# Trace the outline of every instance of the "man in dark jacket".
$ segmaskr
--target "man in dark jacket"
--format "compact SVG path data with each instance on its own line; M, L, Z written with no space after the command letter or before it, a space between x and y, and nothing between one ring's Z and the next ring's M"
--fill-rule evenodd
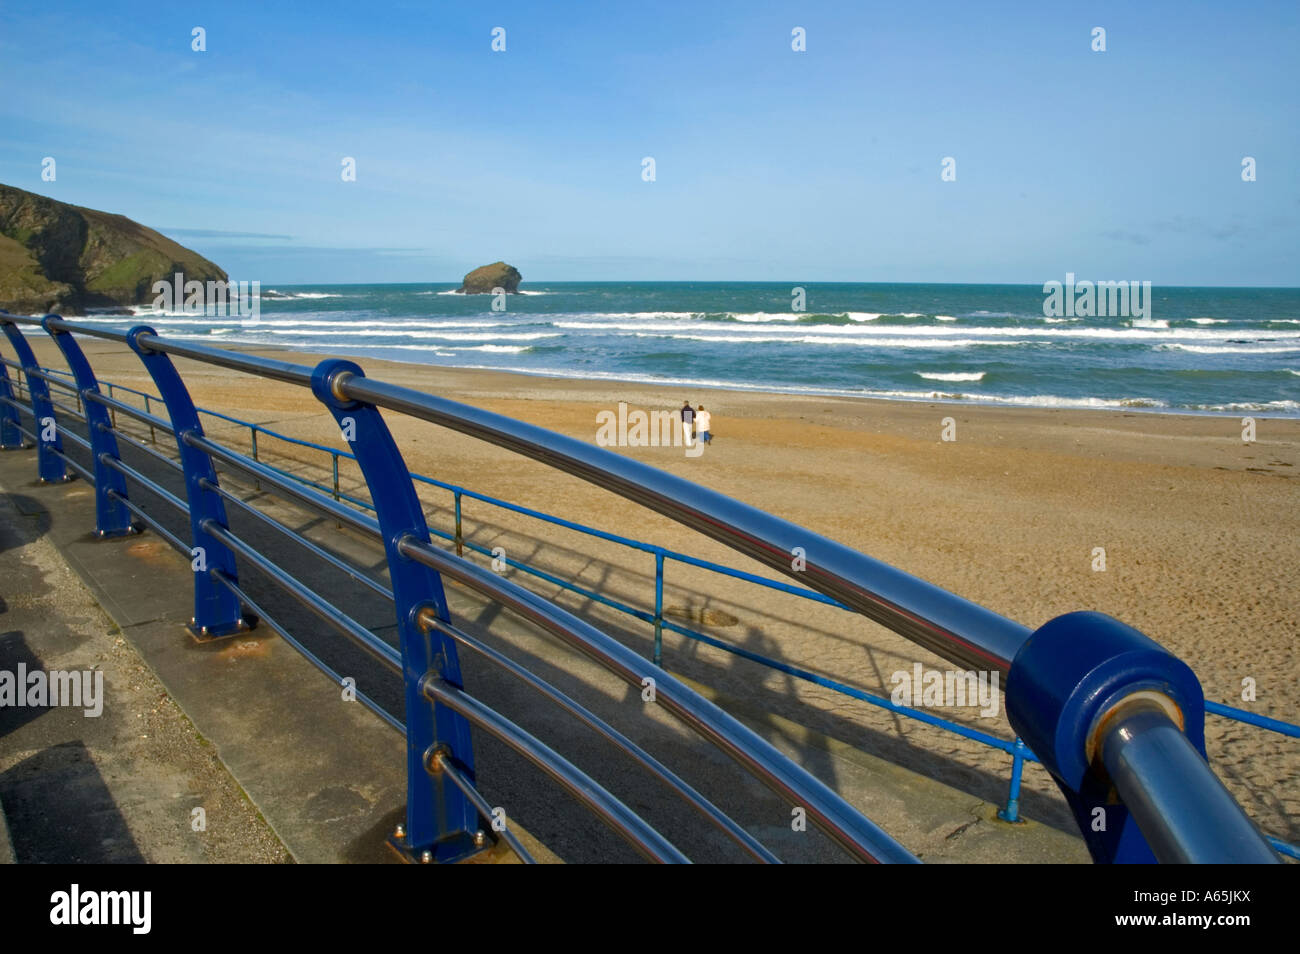
M683 433L683 440L688 446L693 442L693 425L695 412L688 401L685 401L680 411L682 421Z

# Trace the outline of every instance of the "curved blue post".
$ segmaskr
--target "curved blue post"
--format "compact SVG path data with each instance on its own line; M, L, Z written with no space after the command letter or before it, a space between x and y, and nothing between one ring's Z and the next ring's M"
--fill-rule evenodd
M25 446L22 432L19 428L20 420L16 409L8 402L15 399L6 364L0 363L0 449L19 449Z
M117 442L112 432L108 414L105 407L87 396L100 393L97 379L81 348L71 333L50 326L51 320L60 320L58 315L47 315L42 321L42 326L58 346L75 379L85 413L95 479L96 507L96 535L101 538L121 536L135 532L138 528L133 524L131 512L121 501L127 497L125 477L117 470L105 463L105 459L116 461L120 460ZM110 496L110 490L119 497Z
M9 376L7 365L0 363L0 449L21 449L26 446L22 432L19 428L20 418L16 408L8 402L16 400ZM0 317L8 314L5 310L0 310Z
M73 475L68 473L62 457L62 442L46 382L34 373L41 371L30 345L15 322L8 320L7 314L0 314L0 322L24 369L31 401L38 447L38 475L41 483L62 482L73 479Z
M235 559L230 549L203 528L203 523L210 518L223 528L228 526L224 504L218 493L203 486L202 481L218 484L216 471L208 454L190 444L186 437L203 437L203 430L190 395L169 357L163 352L150 350L140 345L138 336L157 334L149 326L135 326L127 332L127 343L142 360L167 408L177 442L185 479L191 530L195 612L189 628L195 639L205 641L235 634L249 629L249 621L242 616L239 602L230 589L214 580L211 571L218 570L233 582L237 582Z
M463 717L444 706L427 701L420 685L430 674L461 688L462 682L455 642L441 632L426 630L419 621L422 613L431 611L441 620L450 622L441 576L435 571L402 555L397 547L404 538L429 545L431 536L407 466L377 407L350 400L336 388L340 375L365 376L358 364L340 359L321 361L312 374L312 392L331 411L355 455L374 502L389 567L402 653L406 719L408 796L405 829L388 840L408 860L452 862L472 854L487 843L477 835L478 812L457 787L433 769L435 753L447 750L472 783L475 775L469 724Z

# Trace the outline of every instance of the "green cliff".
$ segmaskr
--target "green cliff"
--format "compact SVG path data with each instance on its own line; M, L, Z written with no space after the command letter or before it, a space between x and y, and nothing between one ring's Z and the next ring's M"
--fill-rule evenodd
M170 239L123 216L75 206L0 184L0 308L16 313L35 314L53 311L70 315L82 314L86 309L151 303L155 297L151 287L158 280L171 280L178 271L188 280L212 281L229 279L223 269Z

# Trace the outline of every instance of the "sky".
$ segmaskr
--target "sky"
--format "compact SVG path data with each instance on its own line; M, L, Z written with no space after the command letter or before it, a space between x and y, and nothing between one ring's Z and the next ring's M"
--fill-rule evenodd
M474 266L505 259L532 281L1043 282L1078 277L1188 285L1300 285L1300 3L857 2L445 3L45 2L20 6L9 0L0 9L0 182L135 219L206 255L238 279L275 283L454 282ZM1254 158L1256 181L1242 181L1243 158ZM343 181L343 159L355 159L356 181ZM192 50L194 28L204 29L206 51ZM45 157L55 159L55 181L42 179ZM1105 29L1105 51L1093 50L1095 27ZM792 49L794 28L803 28L806 50ZM496 28L504 29L505 51L491 49ZM954 159L955 179L943 180L944 158ZM644 179L644 158L654 158L654 181Z

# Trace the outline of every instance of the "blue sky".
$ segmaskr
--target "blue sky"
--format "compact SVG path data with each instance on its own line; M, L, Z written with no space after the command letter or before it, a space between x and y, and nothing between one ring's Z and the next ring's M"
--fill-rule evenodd
M475 265L505 258L532 281L664 280L1042 282L1066 275L1167 283L1300 286L1300 4L1277 3L708 3L327 3L58 3L0 8L0 182L137 219L212 257L235 277L272 283L454 281ZM1241 181L1242 157L1257 159L1257 182ZM194 26L206 28L207 52L190 50ZM791 51L791 29L806 29L807 52ZM957 181L941 182L941 160L955 157ZM356 158L357 181L341 181L341 160ZM1106 53L1090 49L1095 26L1106 28ZM45 156L57 161L57 181L40 180ZM506 29L506 52L490 50L496 26ZM644 156L655 157L656 181L641 180Z

